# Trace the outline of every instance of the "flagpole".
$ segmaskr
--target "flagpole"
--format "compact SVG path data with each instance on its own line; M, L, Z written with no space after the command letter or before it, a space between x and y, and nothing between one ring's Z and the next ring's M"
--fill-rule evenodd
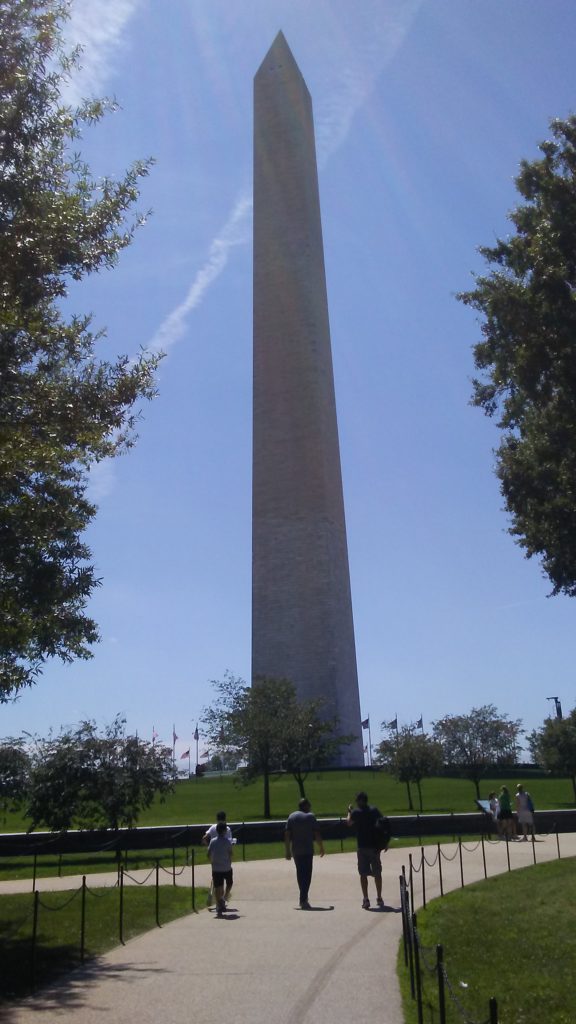
M372 764L372 748L371 735L370 718L368 715L368 723L369 745L369 765L371 768Z
M191 777L191 759L190 748L191 750L190 746L188 752L189 772L189 780Z

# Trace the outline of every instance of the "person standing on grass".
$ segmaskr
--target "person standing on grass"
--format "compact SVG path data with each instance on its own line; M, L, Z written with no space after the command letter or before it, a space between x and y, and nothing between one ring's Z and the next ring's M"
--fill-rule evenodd
M226 884L226 892L229 893L232 887L233 881L232 858L233 852L232 841L226 836L227 826L224 821L218 821L216 828L216 834L210 841L208 846L207 855L212 867L212 880L216 902L217 916L221 918L226 907L224 888Z
M305 797L299 801L299 809L288 816L285 829L285 853L287 861L293 858L296 870L300 908L306 910L311 908L308 898L312 875L314 850L314 842L317 843L320 856L324 857L324 848L316 817L311 811L311 804Z
M522 827L524 841L527 841L528 833L534 836L534 828L533 805L531 797L522 784L518 784L516 788L515 801L517 815L518 825Z
M383 908L384 904L382 896L382 876L381 853L376 828L376 823L382 816L377 807L369 805L367 793L361 791L356 796L356 808L349 804L346 825L356 830L358 869L363 899L362 905L363 909L370 909L370 903L368 892L368 879L370 875L374 877L378 907Z

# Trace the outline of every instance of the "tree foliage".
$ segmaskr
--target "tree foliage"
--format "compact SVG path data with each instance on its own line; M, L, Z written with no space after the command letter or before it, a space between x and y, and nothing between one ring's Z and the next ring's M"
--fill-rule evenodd
M423 810L421 783L423 779L439 773L443 765L443 753L441 743L424 733L417 733L410 726L405 726L397 732L391 729L387 738L381 741L376 750L376 762L386 768L397 780L406 784L409 810L414 810L410 783L416 784L419 797L419 810Z
M33 753L26 816L31 819L30 830L42 825L53 831L62 831L72 827L87 828L106 828L133 827L137 822L140 812L150 806L157 793L162 799L173 787L176 775L170 748L144 741L135 736L125 736L125 721L118 717L100 733L93 721L83 722L76 729L62 731L59 735L37 740Z
M567 717L560 719L556 717L546 719L543 725L539 730L535 730L529 735L528 740L531 753L535 761L551 771L568 776L572 781L575 803L576 801L576 708L574 708Z
M494 705L488 704L471 710L467 715L448 715L433 724L433 736L441 745L445 764L450 767L461 769L463 774L474 783L477 797L480 796L479 781L488 769L496 765L513 765L517 762L520 748L519 738L523 730L521 720L511 720L508 715L499 713Z
M524 202L508 215L516 231L512 237L480 250L490 269L486 275L477 277L475 289L458 297L465 303L481 312L483 340L474 347L475 366L483 375L474 381L473 402L491 416L497 414L503 437L496 453L496 470L512 525L509 531L528 556L541 555L543 568L553 585L553 593L576 595L576 116L551 122L552 138L540 144L541 159L523 162L515 184Z
M0 5L0 371L0 702L35 680L47 658L57 656L65 661L90 656L90 645L98 639L96 623L84 613L88 598L98 583L82 534L97 510L85 495L91 465L125 451L134 441L135 403L154 394L153 372L158 359L144 355L134 360L122 357L111 363L97 359L95 352L101 334L93 332L89 315L65 315L63 303L71 282L81 281L87 274L115 265L119 252L131 242L135 225L125 220L138 195L138 180L148 172L148 162L135 163L119 181L94 179L76 150L82 129L99 121L113 105L94 100L74 110L61 103L61 92L78 59L63 52L62 32L68 9L67 0L1 0Z
M0 742L0 805L4 822L6 822L7 813L19 810L26 796L29 782L30 759L26 750L23 740L19 738L6 738Z
M264 784L264 818L270 818L270 779L275 773L286 772L293 774L303 796L305 779L311 768L318 768L334 760L342 746L350 742L350 737L336 735L337 720L321 718L323 702L319 700L299 701L293 684L287 679L258 678L251 688L240 678L227 673L222 681L212 681L217 697L215 703L204 711L203 720L212 747L228 756L234 753L241 780L249 782L261 776Z

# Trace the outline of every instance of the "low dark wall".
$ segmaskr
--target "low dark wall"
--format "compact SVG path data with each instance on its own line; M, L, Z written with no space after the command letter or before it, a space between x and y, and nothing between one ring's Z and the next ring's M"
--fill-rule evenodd
M126 829L117 830L71 831L61 834L41 832L0 834L0 857L31 855L63 854L113 851L166 849L199 845L208 824L200 825ZM393 837L418 839L428 836L454 836L476 834L488 834L493 831L491 818L482 812L472 813L405 816L390 816ZM284 833L284 820L229 824L238 843L282 843ZM541 833L576 832L576 810L536 811L536 830ZM352 835L344 819L332 818L318 821L324 839L340 839Z

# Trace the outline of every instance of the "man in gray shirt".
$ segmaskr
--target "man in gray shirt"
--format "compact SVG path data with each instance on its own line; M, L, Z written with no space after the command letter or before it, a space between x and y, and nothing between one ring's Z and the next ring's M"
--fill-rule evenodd
M310 909L308 897L312 874L314 847L314 840L317 844L320 856L324 857L324 848L317 821L315 817L311 812L311 803L304 797L299 802L299 809L290 815L287 821L285 831L285 838L286 860L294 859L299 889L300 909Z

